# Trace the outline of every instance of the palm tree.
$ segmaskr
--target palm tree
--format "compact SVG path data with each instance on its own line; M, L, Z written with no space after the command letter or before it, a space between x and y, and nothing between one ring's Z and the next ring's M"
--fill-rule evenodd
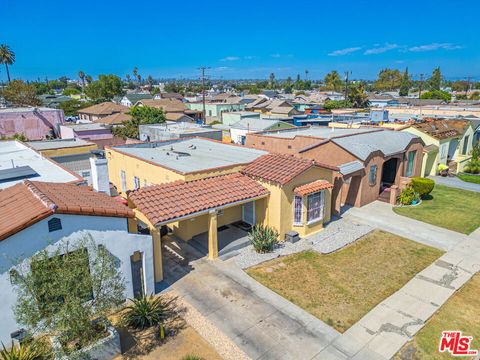
M82 88L86 87L85 86L85 74L84 72L80 70L78 73L78 75L82 82Z
M9 83L11 81L9 71L8 65L12 65L15 61L15 53L11 50L9 46L5 44L1 44L3 45L0 45L0 64L5 64L8 80Z
M92 79L91 75L86 75L85 78L86 81L89 85L92 81Z
M342 84L342 81L337 71L332 71L326 75L324 79L324 83L327 88L336 91L339 89Z
M308 79L309 70L305 70L305 80L309 80Z
M137 79L138 77L138 70L136 66L133 70L134 79Z
M128 74L126 74L126 77L125 75L127 82L130 82L131 78L132 77Z

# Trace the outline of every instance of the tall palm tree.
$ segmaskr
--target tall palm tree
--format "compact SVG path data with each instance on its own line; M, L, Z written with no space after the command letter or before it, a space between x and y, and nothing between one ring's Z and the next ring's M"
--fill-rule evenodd
M134 79L137 79L138 77L138 70L136 66L133 70Z
M9 46L5 44L1 44L3 45L0 45L0 64L5 64L8 80L9 83L11 81L9 71L8 65L12 65L15 61L15 53L11 50Z
M78 75L82 82L82 88L86 87L85 86L85 74L84 72L80 70L78 73Z
M86 75L85 78L86 81L89 85L92 81L92 76L90 75Z
M309 80L308 79L309 70L307 68L305 71L305 80Z

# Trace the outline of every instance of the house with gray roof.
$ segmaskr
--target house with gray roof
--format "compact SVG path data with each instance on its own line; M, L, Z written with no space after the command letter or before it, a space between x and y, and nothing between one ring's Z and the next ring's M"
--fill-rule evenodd
M419 136L409 133L370 127L337 129L326 127L313 127L300 127L275 131L251 133L247 135L246 145L255 148L274 152L291 154L315 160L319 163L338 168L338 176L333 193L335 210L339 212L342 205L362 206L378 199L390 201L391 186L405 184L405 178L421 176L424 142Z

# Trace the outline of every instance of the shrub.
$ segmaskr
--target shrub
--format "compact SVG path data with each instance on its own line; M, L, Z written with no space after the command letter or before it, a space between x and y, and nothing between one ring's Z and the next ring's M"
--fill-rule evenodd
M413 177L411 183L414 191L419 194L419 196L423 198L427 195L430 194L433 189L435 185L435 184L434 180L426 178L417 177Z
M0 352L0 360L41 360L53 358L51 352L43 343L35 341L26 342L21 344L17 346L12 342L11 348L7 349L3 343L2 344L3 349Z
M133 299L131 305L126 308L126 312L123 317L127 324L132 327L138 329L144 329L158 324L160 327L161 338L165 337L162 324L166 319L174 314L174 298L168 299L162 296L156 296L151 295L149 296L144 296L139 299Z
M279 235L277 231L273 228L266 226L259 225L255 225L252 229L248 236L250 241L254 248L256 252L260 253L264 253L271 252L273 248L278 242L278 237Z
M472 160L466 163L466 165L464 169L464 172L473 174L477 174L480 173L480 160L478 159L473 159L473 157L472 156Z
M193 354L190 354L185 356L181 359L184 360L203 360L205 359L201 357Z
M419 200L419 195L414 191L413 186L409 185L400 193L398 200L400 204L405 205L411 205L414 200Z

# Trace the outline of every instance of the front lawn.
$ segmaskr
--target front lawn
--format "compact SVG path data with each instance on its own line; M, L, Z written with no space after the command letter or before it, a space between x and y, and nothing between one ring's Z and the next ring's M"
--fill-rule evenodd
M394 359L410 360L423 359L430 360L453 359L450 353L441 353L438 351L439 341L443 331L453 330L461 330L464 336L473 336L473 340L470 349L480 349L480 276L478 273L461 289L449 299L416 335L413 339L402 348Z
M458 174L457 177L463 181L478 184L480 184L480 177L479 175L475 175L463 173L462 174Z
M314 251L308 251L269 261L248 269L247 273L261 283L335 328L343 333L380 302L398 290L416 274L442 255L441 251L383 231L373 231L351 245L335 253L329 254L321 254Z
M473 192L439 185L436 185L431 194L430 199L422 200L422 204L414 207L399 207L393 209L397 214L405 216L434 225L466 234L469 234L480 226L480 216L478 216L480 200L480 193Z

